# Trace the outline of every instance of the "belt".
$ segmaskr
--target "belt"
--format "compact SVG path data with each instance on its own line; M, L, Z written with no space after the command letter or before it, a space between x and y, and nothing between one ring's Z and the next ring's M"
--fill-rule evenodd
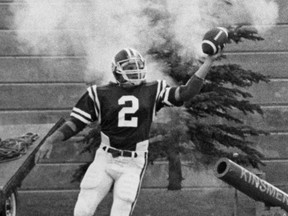
M109 153L111 153L113 158L121 156L124 157L134 157L136 158L138 156L136 152L123 150L118 150L113 148L107 147L109 146L105 146L104 145L103 150Z

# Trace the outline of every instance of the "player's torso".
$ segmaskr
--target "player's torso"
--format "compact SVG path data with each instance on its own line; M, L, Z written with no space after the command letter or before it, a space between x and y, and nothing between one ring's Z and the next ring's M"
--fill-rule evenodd
M110 138L111 145L117 148L124 149L131 149L131 145L137 142L149 139L149 132L152 120L155 113L155 105L157 90L157 82L152 82L131 88L123 88L117 85L112 84L97 88L97 94L99 99L100 109L100 119L102 132Z

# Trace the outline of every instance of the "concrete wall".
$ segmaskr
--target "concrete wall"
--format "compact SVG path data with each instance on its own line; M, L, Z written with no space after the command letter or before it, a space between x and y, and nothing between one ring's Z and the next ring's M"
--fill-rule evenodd
M12 4L21 7L21 1L0 0L0 123L3 127L11 125L36 124L50 124L56 122L61 116L66 117L75 103L85 90L86 86L83 80L83 71L85 71L85 59L83 55L83 50L69 50L61 55L56 49L54 53L40 53L36 56L28 49L20 49L16 36L17 31L12 26L12 14L8 7ZM269 84L254 85L249 91L254 95L253 101L260 104L265 112L264 116L254 115L247 117L243 116L246 122L254 127L272 131L272 136L258 138L258 148L265 153L267 166L262 168L266 174L266 180L288 192L288 149L286 141L288 137L288 62L288 5L286 0L277 0L280 11L280 17L277 25L270 31L261 36L266 40L258 42L246 41L237 45L228 45L226 52L228 57L227 62L239 64L245 68L271 76L272 80ZM178 215L174 212L184 209L180 215L230 215L234 212L233 205L234 190L215 178L211 169L199 171L183 166L183 190L179 192L167 192L167 162L158 162L147 170L135 215ZM50 211L54 211L53 215L71 215L78 191L79 183L71 182L73 173L79 166L91 160L91 155L79 154L81 146L72 139L61 145L57 145L50 160L44 160L33 169L29 176L25 179L19 192L22 214L27 216L32 215L51 215ZM240 194L240 215L252 215L256 212L254 202L244 195ZM110 194L100 208L100 215L107 215L108 206L111 202Z

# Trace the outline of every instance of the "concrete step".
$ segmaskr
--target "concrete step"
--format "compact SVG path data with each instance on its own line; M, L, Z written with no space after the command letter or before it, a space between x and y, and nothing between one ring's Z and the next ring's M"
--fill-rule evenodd
M84 84L59 83L43 84L0 84L0 96L1 100L0 110L4 111L11 110L33 110L37 109L41 110L46 109L61 109L59 110L67 109L71 109L85 92L88 86Z
M63 163L38 163L24 180L22 184L21 188L25 190L44 190L75 189L79 187L79 182L75 182L74 174L79 168L88 162L74 162L70 160ZM202 187L210 188L229 187L228 185L217 178L214 174L214 168L211 164L210 168L198 167L195 165L190 165L186 162L182 162L182 174L184 179L181 184L183 188L204 188ZM261 170L266 174L265 179L266 181L283 190L287 193L288 189L287 183L288 177L288 159L275 161L271 160L266 162L266 166L261 167ZM167 188L168 184L168 161L159 161L152 165L149 165L144 177L142 187L145 188ZM84 161L83 157L85 154L76 156L73 161ZM85 159L91 161L91 157L86 152L87 158ZM68 157L63 153L62 153L63 157ZM45 181L41 181L41 179L45 179Z
M70 55L74 56L86 54L85 49L85 42L94 35L86 35L80 30L62 30L49 32L50 36L43 39L36 38L39 32L42 36L44 32L37 30L18 31L12 30L0 30L0 39L2 42L0 45L0 56L17 56L42 55L46 56L53 55ZM276 51L279 52L288 52L288 39L286 36L288 33L288 25L280 25L273 27L273 30L266 32L263 36L265 40L254 42L256 41L245 40L241 43L237 44L228 44L225 49L227 53L232 52L272 52ZM22 39L26 37L29 38L32 34L34 39L28 43L27 40ZM49 41L49 37L54 39ZM23 36L18 37L19 33Z
M168 191L165 189L142 189L140 193L133 216L192 216L231 216L235 210L234 207L235 202L233 189L197 188L199 189L176 191ZM72 215L78 194L78 190L60 191L19 191L20 211L21 215L30 216L65 216ZM238 216L255 216L255 202L244 194L239 193L238 206ZM109 215L112 202L112 195L110 192L108 195L99 206L95 215L100 216L105 216Z
M87 63L85 57L71 57L51 56L47 57L35 56L28 56L24 57L0 57L0 77L1 83L25 83L62 82L68 82L73 83L78 82L84 82Z
M0 83L22 83L65 82L85 82L89 81L87 77L94 72L89 72L87 68L87 60L85 56L2 56L0 59ZM288 59L288 52L258 53L251 53L228 53L226 59L222 60L219 64L237 64L247 70L251 70L262 74L271 77L271 79L288 79L288 74L286 70L286 59ZM106 71L107 74L113 75L111 71Z

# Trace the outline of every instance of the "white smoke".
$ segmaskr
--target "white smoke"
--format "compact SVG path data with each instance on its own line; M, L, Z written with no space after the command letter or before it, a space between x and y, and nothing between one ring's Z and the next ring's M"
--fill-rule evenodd
M277 22L279 8L277 3L273 1L261 0L263 1L255 0L247 0L245 1L244 2L244 6L247 10L246 15L247 13L247 18L249 14L250 15L251 23L258 29L259 33L263 33L268 30Z
M211 27L222 26L227 27L232 25L245 23L245 24L254 26L258 31L260 33L264 33L276 24L278 16L278 4L273 0L186 0L178 1L168 0L168 9L175 18L173 29L177 40L184 46L183 54L188 53L189 55L193 54L196 57L203 55L200 44L203 36Z
M24 0L20 8L18 4L12 5L11 10L14 15L14 27L17 31L17 35L18 39L23 45L22 49L28 50L34 54L39 55L74 55L87 56L87 64L86 79L96 79L95 74L99 77L109 74L106 71L110 72L112 56L123 47L135 47L139 43L137 35L144 24L146 27L146 20L138 15L143 7L142 1L138 0L128 1L130 0L87 0L83 3L69 0L52 0L48 1L30 0ZM110 79L109 75L106 79Z
M85 2L69 0L51 0L47 1L31 0L23 0L22 4L11 4L11 10L14 15L14 27L17 31L17 38L23 44L21 48L38 55L81 55L87 58L87 68L85 80L101 78L105 81L112 78L110 70L112 56L123 47L134 47L144 54L151 46L161 44L165 42L162 36L166 33L174 34L177 41L183 45L182 55L197 57L203 55L200 44L204 33L214 26L226 26L241 23L247 23L255 26L263 33L276 23L278 16L278 5L272 0L183 0L179 1L171 0L85 0ZM144 8L162 10L169 14L170 18L164 19L153 26L149 25L147 17L143 13ZM157 71L154 62L152 68Z

